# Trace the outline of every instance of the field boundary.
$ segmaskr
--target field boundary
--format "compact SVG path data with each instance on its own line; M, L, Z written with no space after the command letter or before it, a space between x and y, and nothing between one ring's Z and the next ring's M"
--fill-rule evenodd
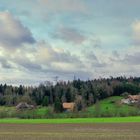
M81 123L79 124L90 123L135 123L139 122L140 124L140 116L136 116L138 117L121 117L105 118L75 118L59 119L16 119L18 118L11 119L7 118L9 119L0 119L0 124L77 124Z

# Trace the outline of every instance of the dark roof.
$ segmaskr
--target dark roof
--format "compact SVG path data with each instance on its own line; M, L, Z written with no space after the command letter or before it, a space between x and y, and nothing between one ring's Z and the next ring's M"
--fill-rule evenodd
M16 107L16 109L33 109L34 107L34 105L29 105L28 103L24 102L20 102Z

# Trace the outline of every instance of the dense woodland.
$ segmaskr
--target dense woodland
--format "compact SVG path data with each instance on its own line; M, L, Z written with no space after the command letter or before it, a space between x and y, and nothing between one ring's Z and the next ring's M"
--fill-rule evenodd
M3 106L15 106L20 102L26 102L30 104L33 104L37 106L53 106L55 111L57 112L61 112L62 110L62 103L65 102L75 102L76 104L76 108L78 111L81 110L86 107L90 106L94 104L98 101L111 96L121 95L125 93L132 94L139 94L140 92L140 78L132 77L128 78L124 77L119 77L115 78L111 77L107 79L101 78L103 79L97 79L93 80L83 81L79 79L67 82L61 81L54 85L50 82L46 82L36 87L26 87L21 85L18 87L13 86L4 84L4 85L0 84L0 105Z

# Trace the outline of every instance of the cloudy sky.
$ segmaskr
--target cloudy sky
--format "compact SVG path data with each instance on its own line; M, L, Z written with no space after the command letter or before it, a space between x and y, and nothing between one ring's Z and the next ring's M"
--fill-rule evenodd
M48 80L53 80L55 76L59 76L59 80L72 80L75 74L76 77L84 80L97 78L101 77L118 76L124 75L129 76L140 76L140 0L66 0L0 0L0 83L17 84L28 84L33 85Z

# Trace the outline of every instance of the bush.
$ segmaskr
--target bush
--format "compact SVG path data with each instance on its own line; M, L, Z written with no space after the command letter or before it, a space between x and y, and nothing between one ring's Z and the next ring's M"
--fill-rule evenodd
M32 119L40 117L36 115L35 116L35 111L34 110L30 111L32 110L25 110L23 111L17 111L16 115L18 118L25 119L31 119L32 117Z

